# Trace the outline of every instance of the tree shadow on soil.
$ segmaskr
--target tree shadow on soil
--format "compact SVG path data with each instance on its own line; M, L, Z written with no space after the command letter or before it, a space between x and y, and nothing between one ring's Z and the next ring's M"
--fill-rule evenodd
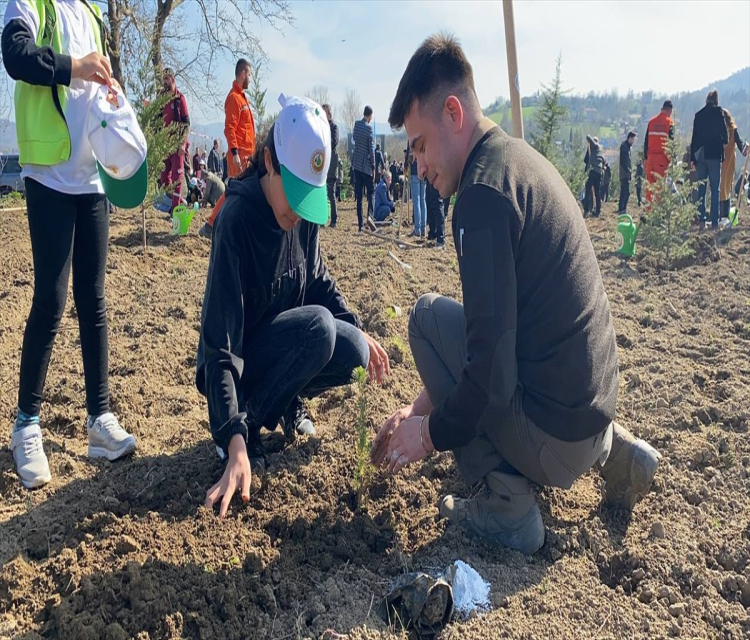
M124 248L133 248L142 247L143 243L143 235L142 228L136 228L127 233L119 234L110 241L112 245ZM175 243L182 240L182 236L173 235L168 231L147 231L147 246L164 246L168 247Z
M348 499L324 509L314 519L283 509L270 517L264 513L263 487L252 498L248 509L235 501L231 510L242 518L237 526L244 527L248 517L258 519L246 528L254 543L238 544L237 554L217 566L217 559L231 551L231 533L210 530L219 526L215 515L200 506L207 487L218 479L223 468L208 442L174 454L144 457L113 464L104 463L96 477L71 482L37 507L3 525L3 535L17 542L16 558L1 558L6 570L0 569L0 613L29 607L45 638L130 638L146 631L151 637L302 637L321 634L332 622L353 627L371 623L383 628L381 622L355 607L335 577L348 570L354 591L365 589L370 603L381 596L380 575L397 576L399 564L386 553L395 537L388 515L359 512ZM222 545L207 556L205 565L193 559L181 565L159 559L162 544L175 545L175 535L165 534L165 529L185 520L204 548ZM123 535L130 530L142 540L145 531L156 543L141 545ZM311 455L318 444L307 438L304 446ZM119 566L114 571L90 570L103 565ZM270 449L279 448L279 438L271 436ZM284 471L293 471L294 463L285 462ZM305 450L294 459L304 461L307 457ZM327 579L331 588L320 589ZM255 513L241 513L254 507Z
M0 612L10 613L24 609L39 627L44 638L128 638L146 632L151 638L241 638L318 637L329 627L341 634L362 626L384 630L386 625L374 613L390 582L406 570L393 525L399 514L374 502L371 511L359 510L344 483L336 502L312 510L292 506L267 513L271 498L262 487L245 508L235 499L231 511L240 516L233 526L245 532L233 556L232 532L218 526L216 516L201 506L206 489L221 476L222 467L209 440L173 454L142 457L116 463L95 463L100 471L92 478L74 480L27 513L13 517L3 527L3 538L16 541L16 552L0 559ZM478 545L468 552L455 529L447 539L439 536L419 548L417 563L444 562L472 553L508 571L499 592L507 596L528 585L527 560L519 554ZM292 474L312 458L321 443L309 437L285 454L281 469ZM163 560L162 546L185 547L185 564ZM447 474L445 463L430 471L438 482L454 485L454 474ZM283 439L273 433L263 435L271 454L283 448ZM546 563L540 558L531 579L539 582L546 570ZM18 481L12 474L2 474L0 482ZM143 542L145 533L154 543Z

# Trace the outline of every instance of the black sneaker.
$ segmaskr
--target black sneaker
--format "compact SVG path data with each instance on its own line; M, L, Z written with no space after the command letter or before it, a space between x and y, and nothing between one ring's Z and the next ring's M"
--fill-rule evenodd
M282 417L280 421L285 437L288 442L294 441L297 434L302 435L315 435L316 431L312 421L301 399L297 397L292 402Z
M255 431L249 434L246 447L251 467L251 471L253 475L260 478L265 474L267 467L267 461L265 455L264 447L261 439L259 431Z

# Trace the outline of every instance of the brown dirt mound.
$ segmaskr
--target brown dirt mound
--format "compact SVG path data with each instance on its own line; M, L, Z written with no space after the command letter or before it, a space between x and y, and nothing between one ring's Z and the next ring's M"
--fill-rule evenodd
M750 638L750 445L748 439L750 371L746 358L750 349L750 233L743 229L716 236L720 261L702 260L668 275L644 270L614 254L614 206L607 205L602 219L588 222L616 322L622 375L619 419L662 451L664 459L653 491L628 519L599 506L600 478L592 472L568 491L542 490L541 499L549 538L535 558L485 546L438 520L436 503L445 492L469 493L448 454L437 456L395 478L377 475L366 506L358 511L353 499L354 399L350 389L334 390L311 404L319 435L283 448L278 434L269 434L270 473L247 505L236 504L223 522L201 506L205 491L222 473L208 434L205 403L192 384L209 245L197 236L198 220L186 238L170 238L167 223L156 216L149 221L151 248L143 257L137 215L117 214L113 220L107 282L111 336L111 385L113 409L140 441L137 456L121 463L92 462L86 457L82 368L74 309L66 311L50 369L43 412L45 443L53 473L53 483L34 493L20 488L7 447L0 452L0 637L57 638L334 638L328 630L354 638L397 638L375 614L391 580L406 571L438 569L461 557L492 582L494 611L447 627L442 638L651 638L673 636L731 639ZM459 298L460 285L454 251L401 250L356 233L354 210L344 205L338 229L321 231L326 260L347 298L393 357L393 375L383 387L370 388L370 414L373 427L420 390L406 335L408 310L420 294L431 290ZM32 271L25 219L20 212L0 219L0 414L9 430L15 404L20 345L32 294ZM406 272L386 254L391 249L413 266ZM386 309L394 303L405 312L397 318Z

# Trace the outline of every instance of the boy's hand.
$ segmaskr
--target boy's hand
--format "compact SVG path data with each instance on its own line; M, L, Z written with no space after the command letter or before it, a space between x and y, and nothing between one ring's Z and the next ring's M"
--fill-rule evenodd
M72 64L71 77L99 83L105 85L111 85L111 66L109 60L104 56L95 51L81 58L72 58Z
M373 338L365 332L363 332L369 351L369 356L368 373L371 381L376 381L382 384L386 376L390 374L390 366L388 356L382 346Z
M229 446L229 460L221 479L207 492L205 506L211 509L221 497L222 498L219 515L222 518L226 516L230 502L235 492L240 489L243 502L249 501L251 478L251 469L244 439L241 434L237 434L232 437Z

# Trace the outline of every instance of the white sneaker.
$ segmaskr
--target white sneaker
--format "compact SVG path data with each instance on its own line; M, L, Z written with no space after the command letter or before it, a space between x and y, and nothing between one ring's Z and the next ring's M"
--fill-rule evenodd
M87 427L89 441L88 454L90 458L105 458L112 461L133 453L136 448L136 438L124 430L119 424L116 418L111 412L98 416L92 425L90 416Z
M30 489L42 486L51 481L51 475L48 460L43 448L41 430L37 423L19 430L13 431L10 445L18 474L24 487Z

